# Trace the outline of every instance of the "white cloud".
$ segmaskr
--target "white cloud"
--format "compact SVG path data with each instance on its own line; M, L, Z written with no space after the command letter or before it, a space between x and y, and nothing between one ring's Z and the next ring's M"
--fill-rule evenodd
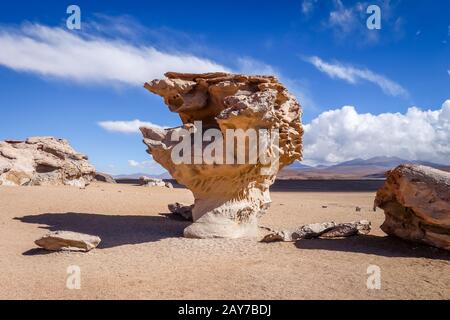
M302 8L302 13L306 15L310 14L314 9L315 3L318 1L316 0L303 0L301 10Z
M98 122L98 125L104 129L110 132L129 133L140 133L140 132L139 128L143 126L151 126L160 128L164 128L164 127L148 122L141 121L136 119L137 120L127 121L104 121Z
M115 82L133 85L141 85L146 81L161 77L166 71L198 72L227 71L225 67L212 61L183 52L165 52L150 46L137 46L127 42L99 36L87 33L77 33L62 28L45 26L37 24L27 24L18 29L6 28L0 31L0 65L19 71L35 73L40 75L61 78L83 83L88 82Z
M46 26L38 24L25 24L19 28L6 27L0 30L0 65L21 72L27 72L48 77L64 79L80 83L104 83L109 86L116 84L124 84L136 86L142 86L144 82L157 78L161 78L166 71L192 72L203 72L222 71L252 74L278 75L281 81L289 83L298 83L298 80L290 79L282 76L274 67L249 57L238 57L235 61L235 68L229 68L210 60L178 51L171 52L160 50L153 46L138 46L130 42L116 39L134 39L135 35L128 25L132 25L140 33L151 32L130 18L124 17L115 18L103 16L99 23L95 21L84 23L81 31L70 31L63 28ZM136 121L104 121L98 124L107 130L131 133L138 132L139 126L147 124ZM304 90L294 89L293 93L299 96L302 102L307 105L312 105L312 100Z
M321 114L309 124L305 125L304 148L305 162L313 164L322 163L334 163L357 158L368 158L376 156L394 156L408 160L416 160L429 161L446 164L450 164L450 100L446 100L439 110L422 110L416 107L409 108L405 114L397 113L386 113L375 115L369 113L365 114L359 114L353 106L345 106L340 109L328 111Z
M408 96L408 92L399 84L391 80L368 69L361 69L348 65L344 65L340 63L329 63L316 56L311 57L304 59L316 67L320 71L326 74L332 78L337 78L352 84L357 84L361 79L370 82L378 86L385 93L392 96Z
M366 8L370 5L367 3L357 2L355 5L346 7L341 0L333 0L333 10L329 11L328 19L322 23L327 28L333 30L336 38L343 39L349 36L357 37L360 39L367 38L363 41L370 42L378 39L373 39L373 32L369 34L365 24L366 22Z
M346 33L351 31L355 26L356 22L356 17L354 12L354 8L346 8L340 0L335 1L335 10L330 12L329 17L329 27L336 28L341 32L345 32Z
M134 160L128 160L128 164L129 166L134 168L149 169L160 169L161 167L153 160L138 161Z
M138 162L134 160L128 160L128 162L129 166L133 167L137 167L139 166L139 162Z

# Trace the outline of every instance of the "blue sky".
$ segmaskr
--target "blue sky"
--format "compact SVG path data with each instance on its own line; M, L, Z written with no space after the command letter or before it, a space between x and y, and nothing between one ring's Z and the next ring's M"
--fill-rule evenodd
M341 1L337 0L273 1L230 1L223 2L201 1L195 4L184 1L161 2L137 1L55 1L0 2L0 106L2 115L0 139L45 135L67 138L76 149L87 154L98 170L115 174L135 172L157 173L162 171L146 153L134 120L162 125L175 126L180 123L176 114L170 113L159 98L142 89L143 82L159 77L168 70L198 72L220 70L248 73L272 73L277 75L298 98L304 109L302 121L306 124L305 145L305 162L310 164L338 162L358 157L367 158L378 154L450 164L450 12L450 2L445 0L427 1ZM66 9L71 3L81 7L81 30L67 30L66 25ZM366 7L376 3L381 9L381 30L368 30Z

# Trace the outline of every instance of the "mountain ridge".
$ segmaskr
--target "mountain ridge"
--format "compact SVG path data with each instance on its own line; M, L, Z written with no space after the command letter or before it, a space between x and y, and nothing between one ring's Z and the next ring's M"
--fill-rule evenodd
M338 164L310 166L297 161L280 171L278 175L278 179L368 179L384 179L385 172L401 164L410 163L424 165L439 169L446 171L450 171L450 165L439 164L425 161L412 160L414 161L402 159L398 157L377 156L367 159L358 158L338 163ZM142 176L146 176L154 178L165 179L172 179L168 171L161 174L138 173L113 175L114 179L138 179Z

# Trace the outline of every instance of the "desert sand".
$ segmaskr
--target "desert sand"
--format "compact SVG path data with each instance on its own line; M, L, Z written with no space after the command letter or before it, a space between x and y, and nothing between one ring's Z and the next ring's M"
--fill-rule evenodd
M176 201L191 204L194 198L187 189L148 188L131 185L95 183L84 189L67 186L43 187L0 187L0 266L0 299L450 299L450 253L442 250L406 242L386 236L379 228L385 217L380 208L374 213L372 209L375 192L272 192L272 206L261 221L261 225L277 228L289 228L309 223L330 221L343 222L365 219L372 221L373 230L369 235L337 240L302 240L296 243L260 243L250 239L186 239L182 237L183 229L190 223L168 216L167 205ZM87 253L71 252L49 252L36 248L34 241L50 230L65 230L98 235L102 240L98 248ZM381 267L381 289L369 290L366 285L367 269L371 264ZM81 267L81 290L66 288L67 268L72 265ZM356 206L363 208L360 212L355 211Z

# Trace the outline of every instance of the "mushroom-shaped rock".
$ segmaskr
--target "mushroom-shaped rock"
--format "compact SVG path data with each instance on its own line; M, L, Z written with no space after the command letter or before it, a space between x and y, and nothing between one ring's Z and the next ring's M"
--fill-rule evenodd
M384 210L385 220L380 228L388 234L412 241L419 242L445 249L450 250L450 173L429 167L418 165L401 165L386 173L387 179L384 185L378 190L374 204Z
M273 76L251 76L222 73L186 74L168 72L164 80L154 80L144 85L146 89L163 97L170 110L179 114L183 126L170 129L162 129L158 127L142 127L141 131L149 152L155 160L168 170L172 177L192 191L195 198L192 214L194 223L184 230L185 237L202 238L220 237L233 238L258 236L258 219L270 205L269 187L274 181L279 170L294 161L301 158L302 141L301 108L294 96Z
M18 141L12 140L0 141L0 185L20 186L25 185L70 185L80 187L84 187L92 181L95 175L95 169L88 161L88 157L77 152L71 147L67 140L59 139L52 137L31 137L24 141Z

